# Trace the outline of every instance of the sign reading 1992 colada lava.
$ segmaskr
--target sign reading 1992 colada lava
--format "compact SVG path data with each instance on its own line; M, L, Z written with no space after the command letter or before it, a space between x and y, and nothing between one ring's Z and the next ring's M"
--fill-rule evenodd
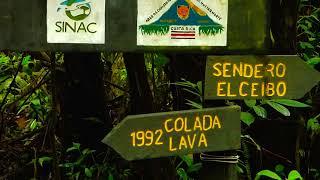
M128 116L117 125L102 141L104 143L108 145L118 152L122 157L128 160L133 160L154 158L204 152L232 150L240 148L240 137L241 133L240 118L240 106L229 106L227 107L210 108L204 109L192 110L136 115L132 115Z
M47 0L47 39L48 43L76 43L99 44L105 44L105 0Z
M144 46L226 46L227 40L227 27L228 5L228 0L138 0L137 32L137 45Z

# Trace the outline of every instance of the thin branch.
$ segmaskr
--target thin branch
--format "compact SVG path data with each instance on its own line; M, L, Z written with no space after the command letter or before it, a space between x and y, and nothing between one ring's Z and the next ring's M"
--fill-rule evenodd
M39 133L45 129L47 127L45 126L44 126L40 128L32 131L23 135L19 137L13 138L15 139L11 139L5 140L0 142L0 144L11 144L16 142L19 141L26 139L33 136L38 133Z
M45 80L45 78L49 73L49 71L47 71L47 73L43 76L38 84L34 87L28 91L24 94L14 101L14 103L16 103L22 99L26 96L28 97L24 100L24 101L21 106L22 106L28 101L32 94L44 84L48 82L50 80Z
M4 130L4 110L3 106L5 105L7 98L10 93L13 86L16 80L16 76L17 77L22 66L23 59L20 60L22 61L20 61L16 72L13 79L10 84L9 87L6 92L5 97L4 97L0 106L1 115L0 119L1 123L0 130L0 140L2 139L2 135Z
M58 120L57 109L56 88L55 84L56 78L56 59L60 59L61 58L63 54L61 53L58 57L58 58L55 57L55 53L52 53L50 58L51 62L51 84L52 102L51 111L52 117L49 121L47 128L48 128L49 136L53 153L53 177L58 180L61 179L60 172L58 164L58 157L56 148L55 129Z
M111 85L112 86L113 86L118 89L124 92L129 93L129 91L128 91L124 88L109 81L105 80L105 82Z
M291 161L285 157L284 157L269 150L265 148L260 145L259 146L262 152L265 152L273 156L283 160L288 163L291 164L293 164L292 161ZM255 146L257 145L251 141L245 140L243 141L245 141Z

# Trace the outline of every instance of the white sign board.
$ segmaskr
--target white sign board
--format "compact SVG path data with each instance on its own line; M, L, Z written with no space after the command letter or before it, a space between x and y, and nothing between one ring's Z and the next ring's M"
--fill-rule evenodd
M137 45L144 46L226 46L227 42L227 28L228 6L228 0L138 0L137 31Z
M105 0L47 0L47 43L75 43L98 44L105 44Z

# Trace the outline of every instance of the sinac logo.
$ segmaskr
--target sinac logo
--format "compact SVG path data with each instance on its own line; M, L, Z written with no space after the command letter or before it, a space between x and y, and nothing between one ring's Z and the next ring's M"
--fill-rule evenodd
M65 0L65 1L61 3L59 8L57 9L58 13L59 11L64 9L66 15L71 19L77 21L83 20L89 16L91 12L91 7L88 1L86 0Z

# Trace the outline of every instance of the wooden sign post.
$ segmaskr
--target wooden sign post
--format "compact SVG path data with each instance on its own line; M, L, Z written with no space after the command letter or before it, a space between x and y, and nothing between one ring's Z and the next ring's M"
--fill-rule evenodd
M209 56L207 61L205 83L205 100L222 99L261 99L265 98L282 99L297 99L302 97L314 86L320 81L320 73L307 65L302 59L297 56Z
M213 151L221 151L239 149L240 147L240 137L241 133L240 126L240 107L236 106L228 106L230 107L213 108L194 110L170 112L149 114L128 116L119 124L104 138L102 142L110 146L118 152L121 156L127 160L133 160L153 158L186 154Z

